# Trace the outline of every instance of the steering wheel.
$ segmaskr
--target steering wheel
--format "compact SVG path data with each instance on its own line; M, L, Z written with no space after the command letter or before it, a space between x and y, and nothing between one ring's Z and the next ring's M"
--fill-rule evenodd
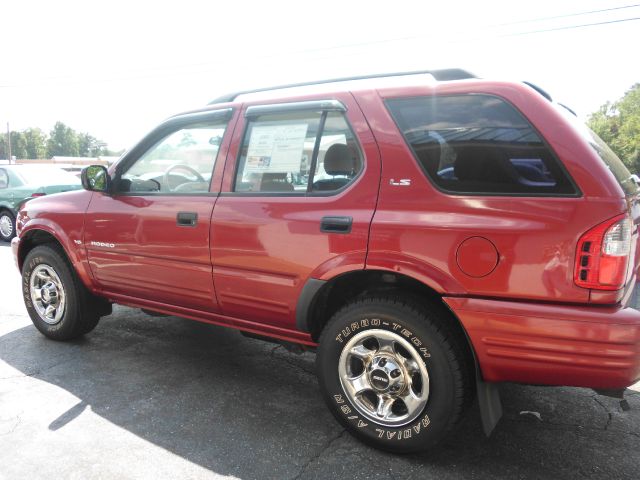
M200 183L207 184L207 182L201 174L191 166L184 164L173 164L166 169L163 175L163 184L167 187L169 191L180 191L184 185L190 185L196 183ZM183 183L179 185L174 188L171 187L170 182L170 173L177 169L182 169L192 174L196 177L196 181L191 181Z

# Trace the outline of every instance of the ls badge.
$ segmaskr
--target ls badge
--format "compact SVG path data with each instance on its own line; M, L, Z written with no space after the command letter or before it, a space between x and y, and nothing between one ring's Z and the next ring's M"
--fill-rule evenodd
M395 186L410 186L411 184L411 179L402 179L396 180L392 178L391 180L390 178L390 185Z

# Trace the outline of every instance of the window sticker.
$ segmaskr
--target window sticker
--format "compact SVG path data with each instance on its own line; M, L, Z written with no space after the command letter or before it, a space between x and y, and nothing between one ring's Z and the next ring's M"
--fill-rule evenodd
M307 134L308 124L289 124L254 126L252 130L246 160L245 172L271 172L278 173L299 171L304 151L304 142Z

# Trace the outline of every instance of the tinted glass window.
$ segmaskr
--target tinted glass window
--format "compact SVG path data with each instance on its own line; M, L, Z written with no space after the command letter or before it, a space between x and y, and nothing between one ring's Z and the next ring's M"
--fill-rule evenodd
M320 141L315 171L312 186L312 191L326 191L337 190L348 184L355 178L362 168L362 164L356 141L342 114L335 112L329 112L327 116Z
M0 188L7 188L8 186L8 176L5 169L0 169Z
M565 118L569 120L576 129L591 146L612 173L623 190L628 195L635 195L638 191L638 186L634 180L629 170L621 160L601 138L581 121L565 107L559 104L554 104L558 110Z
M251 118L248 123L239 158L234 191L239 192L282 193L305 194L310 191L335 191L349 184L362 168L361 157L354 137L343 115L338 112L283 112Z
M226 121L222 123L213 123L205 122L192 125L171 133L151 148L132 164L122 175L119 186L119 191L142 193L172 193L179 194L202 193L208 192L214 165L218 153L218 149L225 131Z
M552 153L526 119L510 105L497 97L485 95L461 95L455 96L406 98L389 100L387 104L397 124L424 170L434 183L445 190L461 193L500 194L575 194L576 190Z
M601 159L612 173L625 193L628 195L635 195L638 191L638 186L635 182L629 170L620 159L602 139L594 132L590 129L588 129L590 136L590 144L598 154Z

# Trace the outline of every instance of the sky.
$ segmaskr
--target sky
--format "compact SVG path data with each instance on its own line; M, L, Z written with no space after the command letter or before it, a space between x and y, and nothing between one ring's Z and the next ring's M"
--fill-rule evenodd
M45 1L25 0L1 2L0 42L3 46L0 65L0 131L5 131L7 121L15 131L37 126L48 132L57 120L105 141L112 150L128 148L167 116L204 105L222 94L242 89L361 74L457 67L469 70L479 77L534 82L584 118L607 101L618 100L640 77L640 4L630 0L540 0L532 2L486 0L465 2L324 0L320 2L235 0L230 2L181 0L177 2L155 1Z

